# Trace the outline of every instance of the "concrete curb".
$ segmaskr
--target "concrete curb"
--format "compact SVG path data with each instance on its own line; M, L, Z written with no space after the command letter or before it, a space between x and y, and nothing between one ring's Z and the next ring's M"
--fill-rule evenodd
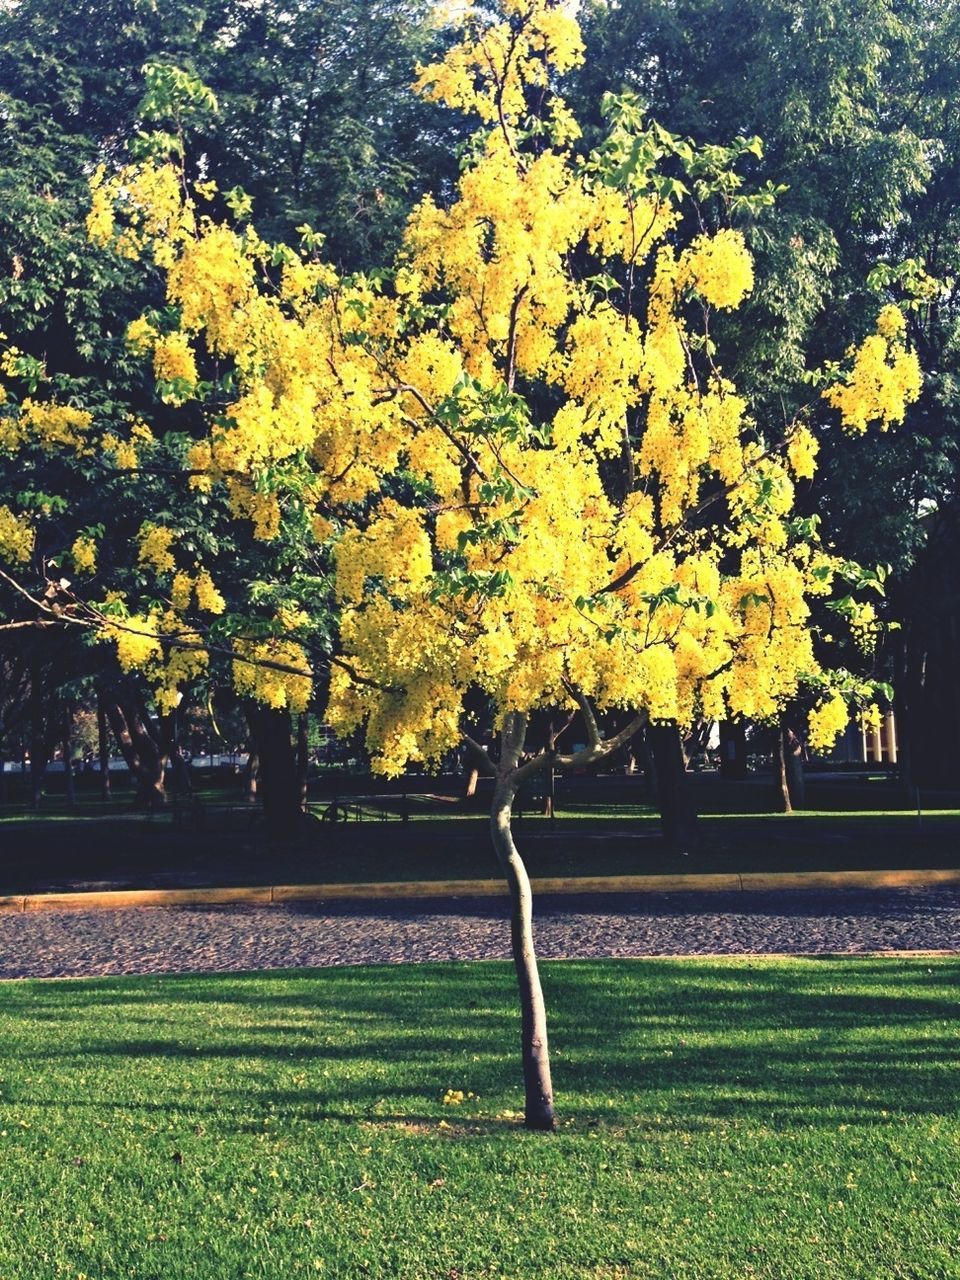
M0 912L115 909L137 907L184 907L214 905L267 905L311 901L473 897L506 896L506 886L501 880L410 881L340 884L305 884L272 886L163 889L133 889L67 893L48 893L0 896ZM833 871L782 873L728 873L673 875L540 878L531 881L535 893L570 894L625 893L736 892L854 888L898 888L960 885L960 869Z

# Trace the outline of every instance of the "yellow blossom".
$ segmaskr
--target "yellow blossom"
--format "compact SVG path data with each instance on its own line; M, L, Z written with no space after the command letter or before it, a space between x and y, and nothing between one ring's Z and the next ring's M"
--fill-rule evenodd
M194 354L184 333L177 331L162 337L156 342L153 353L154 371L158 381L167 382L181 381L192 386L196 383L198 374Z
M225 611L226 603L223 596L215 585L211 576L207 570L201 570L195 579L194 586L198 608L202 611L218 615Z
M15 564L23 564L28 562L33 553L35 542L35 533L33 527L25 518L18 516L6 505L0 505L0 557Z
M809 714L809 743L814 750L826 751L832 748L837 738L846 728L849 721L849 711L846 701L840 694L832 693L819 703Z
M71 548L71 557L78 572L89 573L95 572L96 566L96 544L92 538L87 535L79 535L75 540Z
M139 562L154 569L160 573L166 573L174 570L175 562L170 549L175 537L173 530L156 525L151 522L143 522L138 534L139 550Z

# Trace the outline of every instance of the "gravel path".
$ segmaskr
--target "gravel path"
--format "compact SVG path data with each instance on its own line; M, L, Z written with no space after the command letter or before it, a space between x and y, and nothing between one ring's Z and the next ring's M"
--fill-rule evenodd
M0 978L233 971L291 967L507 958L509 942L503 898L436 901L321 903L266 907L160 908L0 914ZM960 890L939 889L804 891L769 893L543 896L537 904L537 947L542 958L702 954L856 952L960 949Z

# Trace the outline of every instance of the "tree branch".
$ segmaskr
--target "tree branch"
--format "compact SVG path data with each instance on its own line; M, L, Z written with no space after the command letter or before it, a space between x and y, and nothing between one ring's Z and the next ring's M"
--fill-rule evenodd
M496 777L497 773L495 765L486 748L481 743L462 730L461 735L464 743L471 753L478 767L478 771L482 772L487 776Z
M564 687L577 703L584 718L589 745L595 747L601 745L601 736L594 711L587 697L571 683L564 679L563 683Z
M580 768L596 762L610 755L624 745L641 729L649 722L649 714L645 710L640 712L617 734L613 738L601 741L595 745L589 745L582 750L568 755L554 757L559 767L565 769Z

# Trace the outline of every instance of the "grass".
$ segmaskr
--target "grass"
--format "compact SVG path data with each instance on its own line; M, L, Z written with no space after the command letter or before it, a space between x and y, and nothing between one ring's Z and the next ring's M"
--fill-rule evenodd
M960 960L863 958L850 960L576 962L544 966L561 1124L557 1136L528 1135L517 1126L517 1026L512 975L506 965L444 965L237 976L2 984L0 990L0 1276L7 1280L214 1280L395 1277L399 1280L676 1280L877 1280L952 1280L960 1271L960 1140L957 997ZM442 1105L447 1088L470 1094L460 1106Z

